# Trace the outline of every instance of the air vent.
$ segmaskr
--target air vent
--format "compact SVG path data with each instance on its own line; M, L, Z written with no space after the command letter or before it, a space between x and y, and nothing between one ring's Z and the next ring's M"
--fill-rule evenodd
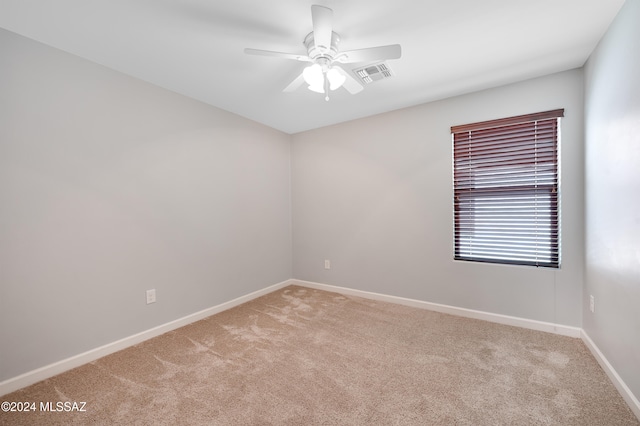
M379 62L372 64L368 65L359 68L353 69L353 73L355 74L359 81L364 84L368 84L384 79L389 78L394 76L392 71L386 62Z

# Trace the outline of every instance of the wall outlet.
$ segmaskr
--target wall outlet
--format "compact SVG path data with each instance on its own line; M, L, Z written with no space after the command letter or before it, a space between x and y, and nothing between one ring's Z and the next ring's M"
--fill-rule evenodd
M593 295L590 295L590 304L589 306L591 313L594 313L595 309L595 299Z
M331 268L330 261L331 260L325 260L324 263L324 268L328 270Z
M151 289L146 291L146 302L147 304L151 304L156 302L156 291L155 289Z

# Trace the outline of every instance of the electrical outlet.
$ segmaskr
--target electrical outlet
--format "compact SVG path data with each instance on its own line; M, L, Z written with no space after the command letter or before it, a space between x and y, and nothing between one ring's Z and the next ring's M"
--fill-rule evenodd
M156 291L155 289L151 289L146 291L146 302L147 304L151 304L156 302Z
M590 295L590 306L589 304L590 310L593 314L595 310L595 299L593 295Z
M328 270L331 268L330 260L325 260L324 263L324 268Z

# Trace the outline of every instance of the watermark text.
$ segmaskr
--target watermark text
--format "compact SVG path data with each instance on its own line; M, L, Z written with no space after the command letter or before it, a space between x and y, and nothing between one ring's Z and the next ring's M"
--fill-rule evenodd
M66 401L42 401L38 402L30 401L3 401L0 405L1 410L4 412L86 412L86 402Z

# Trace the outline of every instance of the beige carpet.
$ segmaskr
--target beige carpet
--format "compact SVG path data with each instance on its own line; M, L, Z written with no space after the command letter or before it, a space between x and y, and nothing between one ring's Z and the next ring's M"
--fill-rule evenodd
M320 425L640 425L636 418L580 340L380 302L292 286L0 398L4 401L37 402L36 413L0 413L1 425L105 424ZM84 408L84 412L41 412L40 402L50 402L53 408Z

